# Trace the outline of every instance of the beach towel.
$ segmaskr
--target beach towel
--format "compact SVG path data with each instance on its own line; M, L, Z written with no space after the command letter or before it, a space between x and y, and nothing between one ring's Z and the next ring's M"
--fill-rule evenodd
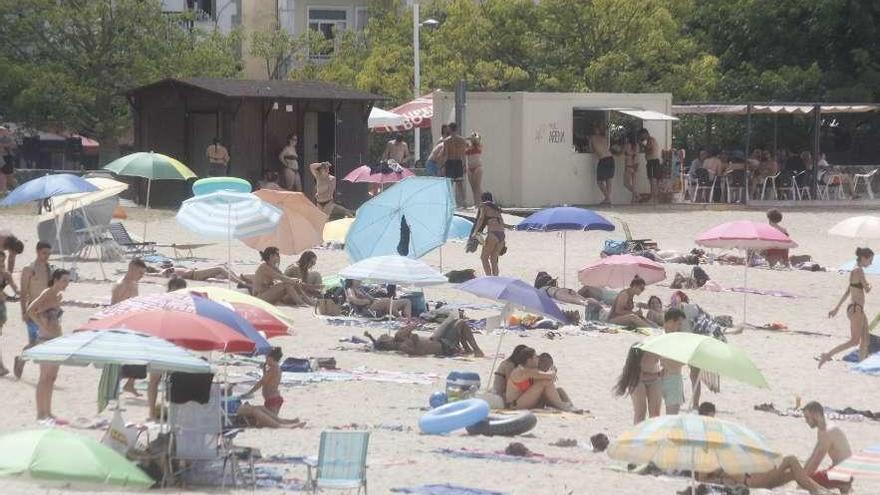
M97 405L99 414L107 407L110 400L117 400L119 393L119 381L121 366L117 365L109 364L103 367L101 376L99 381Z
M569 463L576 464L582 462L576 459L572 459L543 456L545 455L530 452L527 456L518 456L506 454L504 451L485 451L463 448L457 450L453 449L444 448L432 450L432 452L456 458L492 460L507 462L521 462L537 464L542 463L558 464L559 463Z
M869 410L859 410L854 408L848 407L841 409L824 406L825 415L828 419L861 422L867 420L880 421L880 411L873 412ZM775 414L779 416L800 418L804 417L801 409L791 408L780 410L775 407L773 403L766 403L754 406L754 410Z
M880 352L880 336L874 335L870 335L869 346L868 354L874 354ZM855 363L859 362L859 350L857 349L842 357L843 361Z
M390 492L399 493L425 495L505 495L506 492L493 491L448 484L429 484L413 487L392 488Z
M871 355L863 361L852 368L852 371L871 375L880 376L880 352Z

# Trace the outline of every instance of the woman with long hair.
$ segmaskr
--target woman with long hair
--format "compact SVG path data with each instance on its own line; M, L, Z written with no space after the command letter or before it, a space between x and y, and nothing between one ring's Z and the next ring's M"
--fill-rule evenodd
M304 290L309 294L315 296L320 296L323 290L323 279L319 272L313 270L317 263L317 256L313 251L307 250L302 253L296 263L288 266L284 271L284 275L293 278L298 279L302 282Z
M69 271L61 269L55 269L49 281L49 286L35 299L29 305L26 312L28 317L38 325L37 345L61 336L62 332L60 321L63 311L61 307L63 292L69 285ZM56 420L51 411L52 396L59 366L54 364L40 364L40 373L36 389L37 420Z
M864 309L866 293L870 292L871 288L865 277L864 269L872 264L874 255L873 251L868 248L857 248L856 253L856 267L850 272L849 285L835 308L828 313L829 318L835 317L844 301L849 298L850 302L846 310L850 323L850 339L827 352L820 355L818 359L820 368L826 362L830 360L839 352L854 346L859 346L859 361L863 360L868 356L870 336L868 321Z
M638 169L638 160L637 162L638 146L636 137L632 132L628 132L623 136L622 153L624 157L624 187L629 190L632 196L631 203L639 203L639 197L636 186L636 176Z
M505 401L512 409L532 409L538 407L542 404L564 411L576 411L570 402L565 402L560 396L555 384L556 380L555 368L547 372L541 371L538 367L539 361L536 351L531 348L525 348L511 358L515 367L509 376L505 396Z
M612 389L615 395L619 397L629 394L632 400L634 411L634 425L646 419L646 413L651 417L656 417L660 415L662 395L662 390L660 360L659 356L643 351L634 344L628 352L625 364L616 384Z
M467 139L468 146L465 151L467 166L467 176L472 192L475 208L482 197L482 190L481 186L483 174L481 157L483 149L480 136L477 132L473 132Z
M471 238L486 229L486 236L480 256L484 271L487 276L499 276L499 257L506 251L505 229L500 207L496 205L490 192L486 192L481 195L481 203L478 209L475 223L471 234Z
M258 267L253 277L253 295L271 304L283 303L295 306L306 305L313 305L314 302L305 291L303 284L298 280L284 275L278 267L280 262L280 253L277 247L269 247L260 252L262 262Z

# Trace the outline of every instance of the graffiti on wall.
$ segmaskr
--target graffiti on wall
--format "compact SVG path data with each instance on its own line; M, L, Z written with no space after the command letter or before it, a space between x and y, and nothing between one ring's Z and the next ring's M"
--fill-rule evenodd
M565 144L565 131L561 125L557 122L550 122L552 123L542 124L535 129L534 140L536 143L559 144Z

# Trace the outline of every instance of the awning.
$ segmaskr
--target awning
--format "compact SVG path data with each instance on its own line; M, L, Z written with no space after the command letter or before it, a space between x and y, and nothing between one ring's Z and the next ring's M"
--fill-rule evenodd
M688 114L698 114L702 115L713 114L744 115L748 113L748 104L681 104L672 106L672 113L677 115ZM751 113L756 114L799 114L804 115L813 113L815 105L807 104L752 104ZM880 105L870 104L855 104L851 105L833 104L820 106L822 114L861 113L876 111L880 109Z
M405 125L407 119L403 116L377 107L373 107L368 118L368 128L373 129L380 127L393 127Z
M575 107L574 110L599 111L613 111L628 115L647 121L676 121L680 119L676 117L652 110L646 110L634 108L616 107Z

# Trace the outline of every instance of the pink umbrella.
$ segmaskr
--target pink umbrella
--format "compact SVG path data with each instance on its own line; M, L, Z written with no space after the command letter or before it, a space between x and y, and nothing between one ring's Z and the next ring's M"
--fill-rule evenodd
M355 169L344 177L344 180L354 183L373 183L377 184L396 183L407 177L415 175L412 171L402 166L400 172L384 173L373 173L372 169L366 164Z
M664 280L666 275L663 265L640 256L628 255L613 255L597 261L586 266L579 271L579 281L586 286L617 288L627 288L635 276L641 277L648 285Z
M696 241L698 245L711 248L734 249L745 250L744 286L747 287L747 279L749 256L749 251L772 249L787 249L797 247L797 244L782 232L768 224L749 221L733 221L716 226L697 236ZM747 303L747 292L744 292L743 325L746 325Z

